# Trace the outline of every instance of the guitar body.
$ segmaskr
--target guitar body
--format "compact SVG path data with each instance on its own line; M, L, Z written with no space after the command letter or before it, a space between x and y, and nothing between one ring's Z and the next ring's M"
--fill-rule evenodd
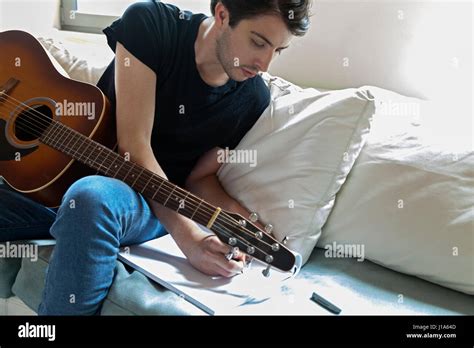
M9 186L48 207L58 206L64 193L73 182L84 176L93 174L97 172L57 150L40 142L38 138L21 132L18 122L23 116L27 107L32 108L65 125L109 148L116 147L116 130L115 119L110 111L110 105L104 94L95 86L65 78L55 69L44 49L34 37L22 31L7 31L0 33L0 92L4 89L5 85L9 79L17 79L17 83L7 93L9 98L0 98L0 174ZM58 103L61 107L62 114L58 115ZM89 113L82 112L88 109ZM82 114L76 112L81 110Z

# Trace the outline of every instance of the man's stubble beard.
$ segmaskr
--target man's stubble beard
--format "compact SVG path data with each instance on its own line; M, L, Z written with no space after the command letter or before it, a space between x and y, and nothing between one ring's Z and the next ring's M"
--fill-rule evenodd
M234 58L227 57L226 53L228 53L230 45L229 46L230 36L229 29L226 30L221 37L216 40L216 55L219 62L223 68L224 72L228 75L230 79L238 81L242 81L241 77L237 77L237 69L235 69L240 67L234 65Z

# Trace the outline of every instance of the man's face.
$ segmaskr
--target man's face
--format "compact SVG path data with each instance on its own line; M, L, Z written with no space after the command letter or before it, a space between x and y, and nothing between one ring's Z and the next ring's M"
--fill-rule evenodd
M259 72L266 72L274 58L287 48L292 38L291 33L284 22L279 16L273 15L267 15L241 21L233 28L224 23L220 35L217 40L216 51L218 59L227 75L232 79L236 81L243 81L254 76Z

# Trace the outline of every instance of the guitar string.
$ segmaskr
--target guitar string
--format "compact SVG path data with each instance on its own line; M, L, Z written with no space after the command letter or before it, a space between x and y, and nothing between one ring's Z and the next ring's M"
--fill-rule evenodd
M48 121L44 120L47 123L43 123L43 126L46 126L46 129L50 127L52 122L55 126L59 126L58 128L62 127L66 127L62 124L54 120L51 120L51 124L47 122L51 119L49 117L21 102L19 104L25 105L24 106L28 109L23 112L30 115L34 115L28 110L31 110L37 114L43 116L48 119ZM226 219L221 219L224 224L224 225L219 224L220 226L227 230L227 228L225 225L229 226L229 221L231 224L235 224L235 220L231 217L229 215L228 217L226 213L223 213L224 217ZM244 228L239 223L239 229L240 227L241 231L250 236L257 239L262 243L266 244L266 246L270 246L271 245L267 243L252 233L254 232L249 231L245 228ZM4 98L7 102L13 106L17 107L18 105L15 104L9 100L7 99L9 98L17 101L19 101L14 98L10 96L6 95L5 95L1 97L0 98ZM181 192L182 190L181 195L183 192L188 193L177 186L176 186L170 194L170 195L165 195L165 197L169 198L174 190L175 192L177 187ZM152 177L148 179L147 184L145 184L144 190L152 180L154 174L155 176L156 174L150 172L149 174L151 173ZM191 195L190 200L186 197L185 200L191 201L195 203L200 201L202 204L202 200L198 199L197 202ZM55 135L53 139L51 136L51 140L54 144L54 142L60 140L65 133L58 138L60 139L56 139L57 135ZM133 164L131 165L125 161L129 167L128 174L134 168ZM141 180L141 176L146 169L144 169L139 175L139 176L135 181L135 182L139 181L140 178ZM116 156L115 160L110 163L112 165L117 158L117 156L122 159L124 159L114 152L110 152L116 155ZM216 210L210 209L205 207L209 213L212 213ZM103 164L108 161L104 160L103 160L99 166L99 167L103 167ZM97 143L97 145L99 145L101 149L106 148L101 145L102 144ZM169 184L167 184L165 180L161 185L163 185L163 183L169 188ZM79 135L83 135L70 128L69 128ZM241 241L242 243L248 247L250 245L246 245L246 242ZM95 154L92 151L86 159L92 154ZM160 189L159 188L158 194L162 195L161 194ZM267 253L262 250L263 255ZM231 235L232 236L234 232L230 231ZM119 171L124 167L123 163L122 166ZM88 151L89 146L85 147ZM108 160L108 155L107 153L106 159ZM94 164L98 164L95 161L94 159ZM201 216L205 216L206 215L200 214ZM38 121L44 121L39 119ZM219 218L216 222L217 224L218 222ZM53 133L57 130L53 130L55 131L51 133ZM99 152L98 156L101 153ZM129 175L127 174L126 178ZM41 132L41 128L39 131ZM65 148L68 146L64 146ZM257 247L257 249L261 249L259 248ZM80 138L76 141L77 142ZM32 124L31 121L30 124ZM38 129L35 130L38 131ZM68 129L67 127L66 130ZM40 136L42 135L41 133ZM169 192L171 191L166 191ZM189 193L188 196L189 198Z

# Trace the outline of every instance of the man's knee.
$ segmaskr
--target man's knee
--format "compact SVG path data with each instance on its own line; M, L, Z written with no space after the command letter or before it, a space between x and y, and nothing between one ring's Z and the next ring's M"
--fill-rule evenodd
M119 180L107 177L96 175L81 178L73 184L72 184L65 194L60 208L79 209L98 213L105 208L111 208L111 206L118 206L122 203L127 203L128 205L131 201L130 196L135 193L128 185Z
M133 196L137 194L127 185L116 179L95 175L84 177L77 181L68 189L63 198L56 221L52 227L51 234L57 239L64 237L68 239L72 238L93 239L97 238L99 233L108 238L112 235L114 240L119 239L122 232L122 216L133 210L133 206L136 200ZM80 228L80 233L76 233L76 228Z

